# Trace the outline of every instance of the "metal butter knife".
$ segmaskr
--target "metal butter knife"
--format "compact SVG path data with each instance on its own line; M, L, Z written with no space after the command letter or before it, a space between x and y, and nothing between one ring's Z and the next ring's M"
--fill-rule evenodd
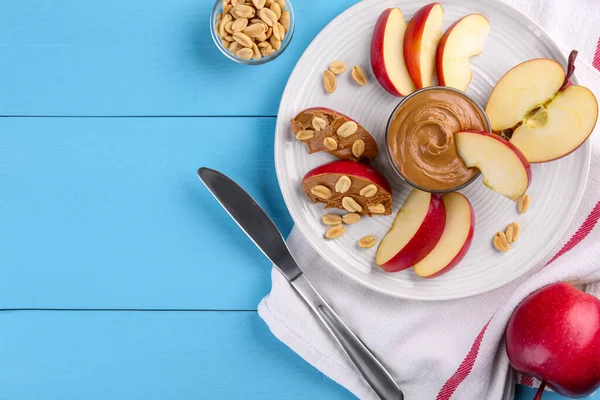
M302 272L290 252L281 234L273 222L255 200L236 183L220 172L207 168L200 168L197 173L200 179L219 202L240 227L271 261L287 279L296 291L304 300L353 362L366 380L382 400L402 400L404 395L390 374L362 342L337 315L316 290Z

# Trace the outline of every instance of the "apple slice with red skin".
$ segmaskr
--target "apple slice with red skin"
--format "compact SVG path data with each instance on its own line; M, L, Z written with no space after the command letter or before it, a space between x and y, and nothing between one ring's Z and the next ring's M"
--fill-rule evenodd
M407 27L400 9L396 8L388 8L380 16L376 24L371 42L370 57L372 69L376 78L382 87L389 93L395 96L405 96L411 93L415 90L415 86L408 72L403 53L404 35Z
M492 125L492 130L497 131L513 128L524 119L529 112L550 99L559 91L565 78L565 71L559 63L551 59L539 58L521 63L509 70L499 79L491 93L486 108L486 113Z
M468 252L472 241L475 225L475 215L470 201L463 195L457 192L451 192L442 196L446 211L446 218L444 226L444 230L437 244L426 257L413 266L416 274L424 278L433 278L449 271L457 265L464 257Z
M518 147L530 162L534 163L550 161L566 156L578 148L588 139L596 124L598 116L598 103L592 92L583 86L571 85L569 80L575 69L574 63L578 52L574 51L570 54L567 74L559 63L550 59L533 59L520 64L508 71L497 83L491 94L486 108L486 112L491 122L493 130L511 138L511 143Z
M480 131L462 131L454 134L458 154L462 159L466 166L470 168L475 167L480 169L484 178L484 184L493 190L515 201L525 193L531 182L531 170L530 165L525 156L510 142L496 134Z
M538 400L542 397L543 389L546 384L556 392L564 396L573 397L584 397L590 395L600 387L600 301L595 297L579 290L571 284L560 282L539 289L528 296L516 307L507 325L505 338L507 355L512 366L520 373L538 378L543 382L535 397Z
M296 135L303 130L310 130L315 136L300 140L307 145L309 150L309 154L321 151L326 152L342 160L365 161L370 161L376 158L378 154L378 147L376 141L372 136L361 124L349 117L335 110L324 107L314 107L302 111L291 120L293 134ZM355 133L347 137L342 137L337 135L337 130L340 126L348 121L352 121L356 123L357 129ZM352 150L354 143L358 140L362 140L365 146L364 151L360 156L356 157ZM326 126L317 130L313 124L314 118L320 118L326 122ZM333 150L328 148L324 145L324 141L327 137L335 141L337 147Z
M363 215L391 215L392 197L391 187L385 177L369 165L345 160L339 160L320 166L308 172L302 180L302 187L308 198L314 203L318 202L325 203L327 208L337 208L352 212L345 208L343 202L346 197L353 199L362 209L354 211ZM347 177L350 181L350 187L344 192L337 192L336 185L341 177ZM374 185L377 191L368 193L362 189L370 185ZM324 186L326 194L323 195L314 187L319 187L322 191Z
M596 124L598 116L598 103L593 93L584 86L572 85L555 95L551 102L534 112L525 122L515 129L511 136L511 143L521 150L528 160L533 163L547 162L564 157L579 148L590 136Z
M471 14L462 18L449 27L441 38L437 49L436 60L436 66L439 85L452 87L461 90L466 91L472 79L472 73L470 65L470 58L483 52L484 44L490 30L490 25L488 19L484 16L480 14Z
M431 3L418 10L408 24L405 33L403 47L404 58L408 72L417 89L433 85L433 79L436 67L436 54L438 45L442 35L442 27L444 11L440 3Z
M376 263L388 272L396 272L409 268L422 260L434 249L443 233L446 217L446 209L440 195L413 189L396 215L391 227L379 244L376 254Z

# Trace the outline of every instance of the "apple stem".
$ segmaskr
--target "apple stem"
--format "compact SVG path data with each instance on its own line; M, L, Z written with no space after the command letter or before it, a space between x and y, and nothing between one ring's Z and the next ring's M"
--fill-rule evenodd
M578 50L572 50L569 56L568 61L567 71L564 82L559 90L559 91L563 91L564 90L568 87L569 83L570 80L575 70L575 60L578 54Z
M543 380L540 385L537 391L533 400L541 400L544 390L544 389L546 385L546 381L544 380Z

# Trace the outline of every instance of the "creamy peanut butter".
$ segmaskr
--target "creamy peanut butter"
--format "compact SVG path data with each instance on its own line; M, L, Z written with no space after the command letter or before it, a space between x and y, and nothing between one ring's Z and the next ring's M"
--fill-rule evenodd
M479 171L475 168L467 168L457 153L453 133L465 130L487 130L485 119L483 114L470 99L458 92L443 88L433 88L418 93L406 99L396 111L389 128L387 138L388 151L393 162L405 178L421 188L433 190L448 190L459 186L469 181Z

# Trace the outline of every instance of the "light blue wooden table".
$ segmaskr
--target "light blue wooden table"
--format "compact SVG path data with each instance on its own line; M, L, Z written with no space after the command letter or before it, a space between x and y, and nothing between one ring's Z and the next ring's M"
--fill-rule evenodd
M293 227L279 191L273 167L273 133L278 103L289 73L309 41L334 17L357 0L296 0L297 33L285 55L269 65L253 68L236 65L219 54L209 35L210 0L5 0L0 2L0 288L0 399L327 399L352 399L352 395L315 370L272 336L255 311L259 301L269 290L269 264L203 188L194 173L202 165L220 169L239 181L268 211L285 233ZM532 390L518 387L518 399L532 398Z

